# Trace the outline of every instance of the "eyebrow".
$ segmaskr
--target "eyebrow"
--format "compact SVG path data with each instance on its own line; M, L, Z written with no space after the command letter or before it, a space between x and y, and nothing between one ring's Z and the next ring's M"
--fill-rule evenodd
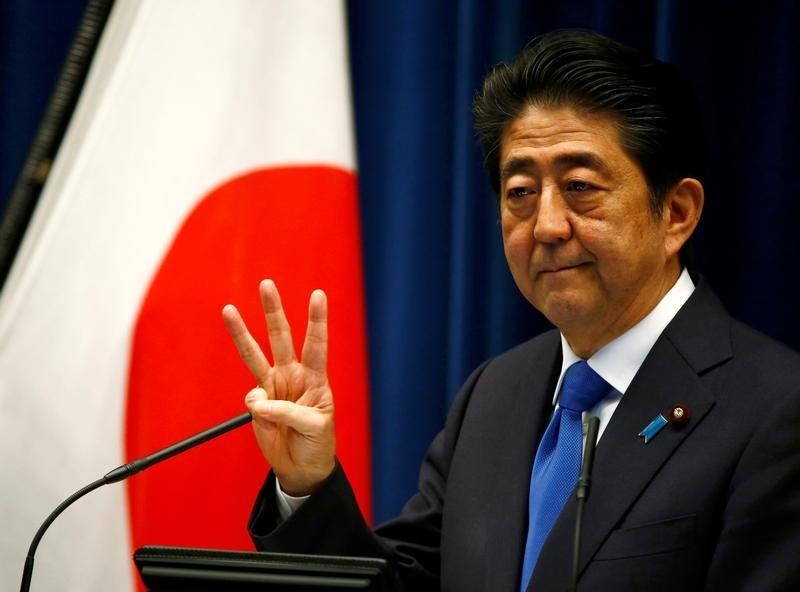
M593 152L583 151L563 155L556 158L554 164L555 168L560 171L567 170L573 168L586 168L594 170L606 175L610 174L610 170L606 163ZM536 171L539 167L534 159L527 157L517 157L509 159L502 167L500 178L504 180L513 175L519 173L523 173Z

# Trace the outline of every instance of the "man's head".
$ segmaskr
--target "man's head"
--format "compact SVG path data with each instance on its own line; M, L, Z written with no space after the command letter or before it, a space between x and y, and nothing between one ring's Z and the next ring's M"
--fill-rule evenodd
M527 106L552 107L570 106L579 113L608 115L615 121L624 149L642 168L650 189L654 214L658 211L666 190L683 177L701 178L703 168L701 119L692 89L674 67L596 33L577 30L560 30L536 38L510 62L496 65L487 75L473 103L475 125L485 156L485 165L493 189L499 191L499 152L502 132Z
M582 32L558 32L536 40L508 66L498 66L490 72L475 102L476 124L485 147L490 178L497 191L505 253L514 279L524 296L562 331L577 354L587 357L637 323L652 310L677 279L681 268L679 253L695 229L703 206L703 187L697 179L699 163L686 115L687 109L677 77L671 69L601 36Z

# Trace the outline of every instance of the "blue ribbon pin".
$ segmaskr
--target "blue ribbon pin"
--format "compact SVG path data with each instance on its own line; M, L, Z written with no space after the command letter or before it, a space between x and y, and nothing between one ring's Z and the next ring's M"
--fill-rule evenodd
M662 414L658 414L637 436L644 437L644 443L647 444L662 428L668 424L667 420Z

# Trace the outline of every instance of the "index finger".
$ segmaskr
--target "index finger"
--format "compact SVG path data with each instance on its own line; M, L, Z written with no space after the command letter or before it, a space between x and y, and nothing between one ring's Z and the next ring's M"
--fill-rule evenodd
M225 325L242 359L259 384L263 383L270 366L260 347L248 330L239 312L235 306L228 304L222 309L222 314Z

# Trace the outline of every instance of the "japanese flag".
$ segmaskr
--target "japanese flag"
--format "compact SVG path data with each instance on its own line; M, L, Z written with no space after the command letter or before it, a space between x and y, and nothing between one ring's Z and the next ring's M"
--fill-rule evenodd
M243 412L243 396L255 385L226 333L220 313L223 304L235 303L260 342L267 343L257 284L266 276L276 281L300 351L311 290L322 287L328 294L330 314L329 376L336 397L337 452L369 517L369 417L360 236L344 9L341 2L313 0L140 0L116 1L79 102L0 300L0 499L4 533L0 541L0 590L17 589L27 546L44 517L67 496L113 468ZM250 507L268 469L248 426L132 477L127 483L107 486L82 499L53 524L39 546L31 590L134 590L137 580L130 555L143 544L252 549L245 527Z

